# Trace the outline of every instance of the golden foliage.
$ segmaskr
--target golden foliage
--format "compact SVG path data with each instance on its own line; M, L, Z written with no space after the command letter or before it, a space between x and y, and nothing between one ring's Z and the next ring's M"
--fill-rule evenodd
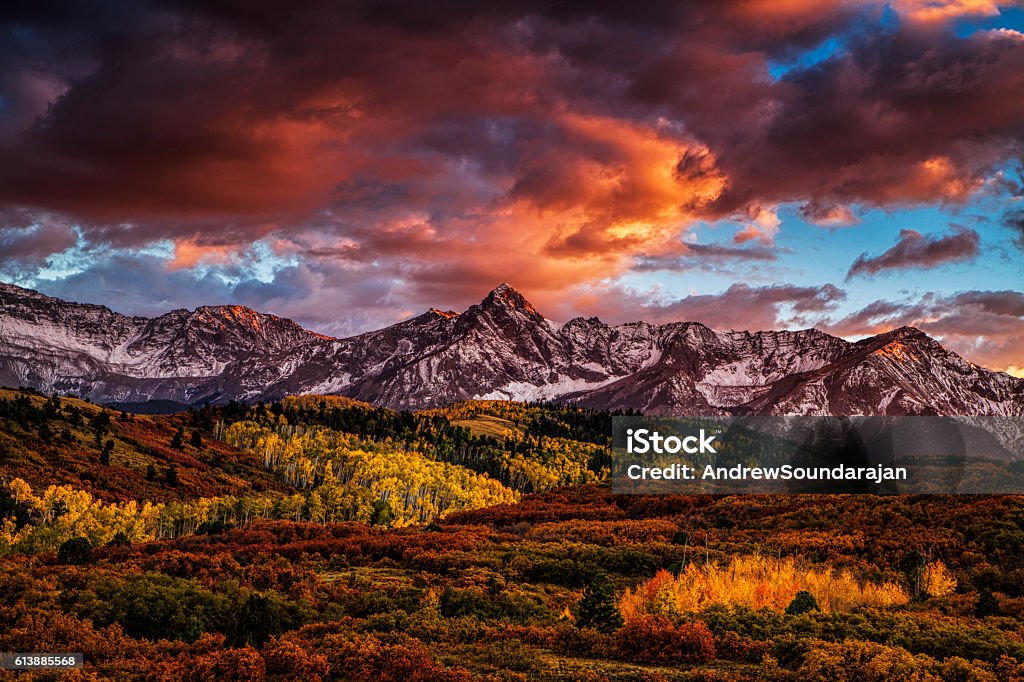
M279 425L273 428L254 422L236 422L226 429L224 439L230 444L260 457L266 469L283 477L289 484L309 493L307 515L314 520L369 520L371 509L353 512L351 491L362 488L387 508L391 525L401 526L428 522L455 511L517 502L518 494L493 478L458 465L432 459L419 452L401 449L391 442L374 443L361 440L357 436L318 426L297 426ZM296 521L302 517L301 503L296 512Z
M798 592L804 590L813 594L821 610L828 612L846 611L863 606L883 607L908 603L909 597L903 588L893 583L878 584L860 581L848 571L822 566L806 565L792 558L778 559L762 555L737 556L723 566L691 564L677 576L667 571L659 571L652 579L625 593L619 603L620 611L627 620L649 614L675 615L700 610L712 605L740 605L757 609L766 608L783 612Z
M922 572L921 581L921 585L925 593L931 597L941 597L953 593L956 589L957 585L957 581L951 572L942 561L935 561L926 565Z
M283 518L280 499L265 496L200 498L186 502L156 503L131 501L120 503L111 503L98 499L88 492L67 486L51 485L36 495L22 479L14 479L5 485L0 485L0 492L5 492L28 510L31 522L19 528L8 518L0 522L0 555L16 552L54 551L66 540L83 536L94 546L110 543L120 532L130 542L142 542L194 533L204 522L219 520L232 523L248 522L251 518ZM305 498L299 497L300 508Z

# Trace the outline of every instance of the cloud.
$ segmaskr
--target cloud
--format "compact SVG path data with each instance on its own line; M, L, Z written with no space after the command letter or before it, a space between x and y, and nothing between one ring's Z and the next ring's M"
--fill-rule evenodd
M1000 15L1000 6L1006 6L1010 3L994 0L895 0L892 4L893 8L902 16L911 21L929 23L942 22L963 17L991 17Z
M1019 248L1024 249L1024 208L1018 208L1007 211L1003 218L1004 224L1010 229L1014 236L1014 242Z
M10 273L32 272L43 266L48 256L64 251L77 243L79 236L74 227L63 220L53 216L38 220L22 212L14 211L0 217L0 257L0 269Z
M679 54L679 65L666 61L653 67L645 93L669 93L674 107L687 113L688 128L713 151L730 184L711 207L726 215L754 204L802 198L817 206L890 206L923 203L960 204L989 189L990 179L1021 150L1020 116L1024 111L1024 96L1010 95L1024 66L1024 42L1005 36L977 35L957 39L951 32L920 31L910 27L893 31L859 30L852 23L837 54L809 68L794 68L776 82L758 82L749 75L753 65L725 59L719 71L681 66L691 56ZM696 92L672 87L672 82L696 71L707 81L701 92L726 93L701 100ZM720 112L731 112L724 122Z
M673 253L659 256L647 255L638 256L631 270L635 272L676 271L683 271L695 268L707 267L725 262L769 262L778 260L776 250L765 246L735 247L716 244L687 243L681 245L682 254Z
M580 209L574 229L587 249L603 243L586 237L627 215L659 225L672 205L707 216L757 213L758 208L800 198L835 208L856 200L877 205L930 200L961 201L983 187L987 175L1017 144L1024 99L1013 86L1024 56L1020 40L903 30L865 30L881 16L881 3L653 3L625 12L606 4L497 3L485 13L453 0L428 13L403 5L353 2L317 6L282 23L270 4L174 3L116 13L17 16L7 26L33 26L37 40L12 39L4 57L12 80L52 83L14 87L5 108L0 200L70 214L84 223L138 223L134 238L191 236L217 220L260 233L314 222L325 208L363 210L355 219L373 221L395 199L416 210L447 215L474 211ZM766 63L838 36L847 48L825 62L771 82ZM770 230L754 221L739 237L770 240ZM905 3L908 17L937 3ZM825 220L849 220L837 210ZM677 181L665 179L671 164Z
M7 261L16 261L23 260L36 261L54 253L62 251L76 244L76 236L74 231L69 225L57 223L40 225L36 224L24 227L8 227L0 231L0 259Z
M916 231L908 229L901 230L896 245L879 255L872 257L865 253L858 256L848 271L847 279L860 275L871 275L890 270L919 269L933 268L946 263L971 261L979 255L980 238L977 232L963 228L954 228L953 232L946 236L926 236Z
M856 215L851 207L843 205L827 204L822 204L811 202L801 206L800 212L803 219L812 224L824 227L845 227L857 224L861 222L860 218Z
M766 245L773 245L781 222L775 211L761 206L754 206L747 209L746 213L750 221L732 237L735 244L742 244L754 240Z
M725 330L763 330L785 328L803 328L811 326L811 320L821 319L845 299L846 293L830 283L819 287L805 287L789 285L754 287L737 282L718 294L694 294L674 300L664 300L655 292L642 293L617 287L605 287L576 291L570 296L576 309L612 322L620 322L640 320L656 323L685 322L700 322L714 329Z

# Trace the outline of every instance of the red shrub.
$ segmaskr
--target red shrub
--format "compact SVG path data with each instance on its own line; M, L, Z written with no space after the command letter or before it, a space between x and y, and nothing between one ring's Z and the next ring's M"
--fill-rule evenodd
M632 620L615 633L616 649L619 657L625 660L642 663L662 664L679 663L705 663L714 660L716 653L713 635L703 623L686 623L675 625L665 617L648 615Z

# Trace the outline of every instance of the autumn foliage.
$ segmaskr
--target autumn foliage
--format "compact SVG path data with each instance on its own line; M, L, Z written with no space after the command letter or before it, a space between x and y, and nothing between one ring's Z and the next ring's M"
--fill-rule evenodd
M643 663L705 663L715 659L715 648L713 635L704 623L698 622L676 624L664 616L650 615L643 615L630 619L616 634L616 646L619 655L626 660Z
M0 404L0 651L83 651L87 665L67 680L373 680L385 682L575 680L1024 680L1024 497L957 497L613 495L602 481L605 413L550 405L471 401L428 413L400 413L342 399L311 396L264 405L229 405L167 416L126 415L75 400L7 390ZM2 671L0 680L31 679Z
M619 606L627 620L650 614L677 616L716 605L737 606L759 609L785 610L801 590L809 592L823 611L847 611L859 607L888 607L907 603L910 599L905 589L892 582L875 583L857 578L848 570L835 570L826 566L816 566L790 558L776 558L763 555L736 556L723 564L691 563L677 575L662 569L649 581L624 593Z

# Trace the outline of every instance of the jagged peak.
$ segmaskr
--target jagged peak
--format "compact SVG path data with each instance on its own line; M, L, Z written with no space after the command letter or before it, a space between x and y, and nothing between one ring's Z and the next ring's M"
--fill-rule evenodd
M562 327L573 327L588 326L604 324L600 318L596 316L585 317L583 316L577 316L567 321Z
M915 338L932 339L926 333L916 327L904 325L898 328L891 330L888 335L901 338Z
M292 320L267 313L262 313L248 307L239 305L220 305L216 306L201 306L192 311L183 311L191 318L199 321L221 325L228 323L260 333L266 330L268 326L279 328L291 328L324 340L333 340L333 338L304 328Z
M520 310L533 317L543 319L543 317L527 299L518 291L507 283L502 283L488 294L482 302L481 305L486 308L495 306L506 309L515 309Z
M274 316L262 313L248 307L239 305L215 305L211 306L201 306L196 308L194 314L204 314L228 317L241 318L245 318L255 316L274 317Z
M266 315L244 306L236 305L219 305L217 306L200 306L189 314L191 318L205 322L214 322L220 324L231 323L257 330L261 329L264 321L273 321L278 319L271 315Z
M871 338L883 344L898 343L940 345L937 341L921 330L915 327L909 326L902 326L880 334Z
M903 326L863 340L860 344L866 344L871 351L872 356L890 359L901 363L918 362L924 357L933 355L938 351L952 354L935 340L919 329L909 326Z
M808 327L810 328L748 331L732 330L720 332L732 338L777 339L790 339L798 341L805 340L817 341L830 343L835 342L848 345L850 342L838 336L831 334L816 327Z

